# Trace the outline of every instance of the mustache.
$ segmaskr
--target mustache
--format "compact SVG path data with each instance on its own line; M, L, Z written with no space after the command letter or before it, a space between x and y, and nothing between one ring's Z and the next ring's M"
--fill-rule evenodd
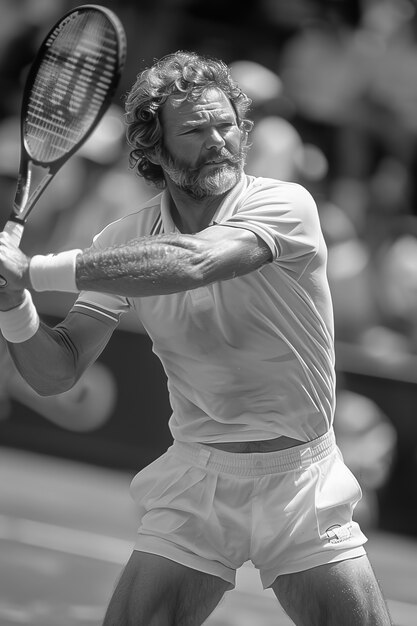
M240 153L234 154L225 148L223 148L219 151L211 153L198 163L198 165L195 169L197 170L204 165L209 162L223 161L226 160L232 163L236 163L240 161L241 157Z
M238 152L233 154L228 150L226 148L222 148L221 150L209 155L203 160L197 164L196 168L188 168L189 173L198 173L205 164L212 161L226 161L233 165L240 164L245 157L247 152L247 150L243 145Z

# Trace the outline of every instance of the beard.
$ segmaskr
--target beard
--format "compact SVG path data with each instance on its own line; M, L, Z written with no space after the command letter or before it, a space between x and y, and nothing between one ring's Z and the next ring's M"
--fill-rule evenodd
M214 159L223 159L223 162L218 164L212 164L208 172L204 173L204 164L195 168L191 168L174 159L165 149L161 157L161 165L165 173L174 183L181 190L194 199L202 199L206 197L221 195L234 187L239 180L243 171L246 158L247 150L246 146L242 142L238 153L234 155L224 148L223 148L212 157Z

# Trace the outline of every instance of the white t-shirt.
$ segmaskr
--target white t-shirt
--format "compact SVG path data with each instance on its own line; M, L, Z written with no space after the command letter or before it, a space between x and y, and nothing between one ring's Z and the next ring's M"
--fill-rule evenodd
M133 307L150 337L167 375L172 414L169 424L173 437L178 440L208 443L270 439L283 435L307 441L322 435L331 427L334 411L335 389L332 304L326 274L327 252L320 227L316 205L307 190L297 184L244 175L236 187L226 195L212 222L251 230L264 240L272 251L273 261L246 275L193 290L167 295L130 298L92 292L81 292L73 310L99 317L116 327L121 313ZM175 232L176 228L170 215L167 192L163 192L143 206L140 210L109 225L93 241L98 249L127 242L139 236Z

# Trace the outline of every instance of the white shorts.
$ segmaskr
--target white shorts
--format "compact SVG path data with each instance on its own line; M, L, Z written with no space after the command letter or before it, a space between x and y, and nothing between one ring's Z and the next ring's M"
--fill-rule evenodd
M278 575L295 572L365 554L363 544L368 540L352 517L353 508L361 497L361 489L356 479L344 463L331 431L318 439L286 450L264 453L229 453L201 444L175 442L165 454L136 475L131 484L131 493L138 506L141 521L134 549L156 554L190 567L222 578L235 587L236 570L250 559L259 570L264 588L271 586Z

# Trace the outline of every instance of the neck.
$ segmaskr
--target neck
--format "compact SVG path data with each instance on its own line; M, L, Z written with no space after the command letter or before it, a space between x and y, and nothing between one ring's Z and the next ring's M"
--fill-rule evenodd
M199 199L194 199L174 185L167 182L168 189L171 197L170 208L172 217L178 229L184 233L193 233L201 231L211 223L212 219L226 194L222 194L218 196L211 196Z

